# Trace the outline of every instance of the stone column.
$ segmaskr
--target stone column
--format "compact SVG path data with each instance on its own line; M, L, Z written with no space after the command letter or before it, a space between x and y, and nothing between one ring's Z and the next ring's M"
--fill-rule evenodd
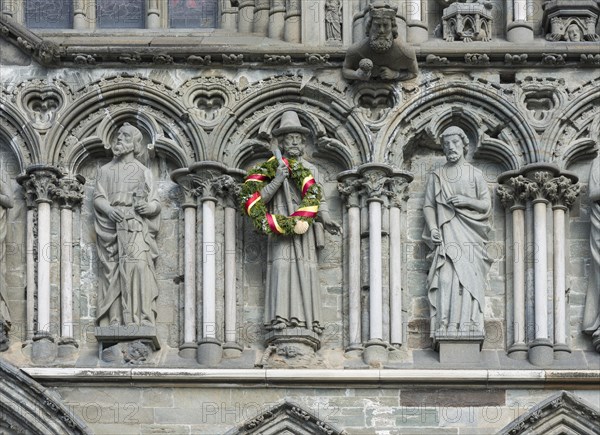
M529 353L529 359L532 364L539 366L546 366L551 364L553 360L553 345L549 335L548 320L548 294L547 229L547 207L549 203L547 192L550 185L546 184L559 172L554 166L539 164L534 164L522 169L527 178L535 183L531 192L530 191L533 207L534 231L533 237L535 245L534 256L534 320L535 324L534 341L530 344Z
M383 275L382 252L382 211L383 197L386 193L385 186L393 171L388 165L369 163L358 168L367 197L369 229L369 340L365 345L364 359L367 364L377 365L386 362L388 358L387 345L383 339Z
M37 207L37 252L38 256L37 267L37 324L33 337L32 360L37 363L48 363L54 361L57 355L57 348L51 328L50 307L51 293L51 278L50 274L51 262L51 215L52 193L62 175L60 171L54 167L41 165L35 165L27 168L25 176L20 178L20 182L25 185L25 190L33 193ZM34 234L28 234L28 238L32 238Z
M531 10L531 4L529 0L508 0L508 5L507 16L508 20L507 27L507 39L509 42L522 43L532 42L534 37L533 27L533 23L528 20L528 11Z
M238 21L238 31L241 33L252 33L254 26L254 20L255 0L240 0L239 4Z
M369 0L359 0L354 4L358 6L353 18L353 42L355 43L361 41L365 36L365 17L368 12Z
M284 37L285 41L295 43L300 43L301 41L302 24L301 19L301 4L300 0L286 0L285 27Z
M513 305L513 316L512 320L513 328L512 344L508 347L508 356L514 359L527 359L528 348L526 342L525 286L525 247L527 242L525 235L525 214L526 202L530 191L535 190L535 183L518 174L514 171L500 175L498 192L503 206L510 211L512 219L512 237L513 259L512 269L513 281L512 285Z
M238 19L238 8L232 6L231 0L221 0L221 17L220 28L223 29L234 32L237 31L238 27L237 21Z
M390 302L390 344L397 347L401 347L403 338L402 321L402 258L401 225L401 216L402 206L407 200L406 193L409 183L414 179L411 174L401 171L394 171L389 183L390 209L389 228L390 248L389 257L390 261L389 268Z
M239 185L231 175L225 175L217 179L216 183L219 195L224 207L224 250L223 254L224 262L224 330L225 342L223 346L223 356L227 358L236 358L241 356L243 350L242 346L238 344L237 327L237 300L236 277L236 228L237 200L239 193ZM241 173L242 178L245 173Z
M60 178L58 186L53 189L53 196L58 200L60 207L60 279L61 321L59 347L59 356L68 357L75 353L78 344L74 337L73 310L73 211L76 206L80 205L84 197L83 186L86 180L83 176L78 175L74 178Z
M554 292L554 359L563 359L571 355L571 350L567 342L567 326L568 322L566 298L566 264L567 260L566 251L566 214L577 198L581 190L577 176L564 174L552 180L547 185L547 194L552 203L553 214L554 260L553 274Z
M202 256L201 260L202 268L202 315L201 338L198 349L198 360L201 365L217 365L222 357L222 351L221 342L217 336L216 313L216 264L218 249L216 242L215 223L216 205L218 201L216 194L218 187L216 180L226 171L226 167L219 162L205 161L190 165L190 171L194 173L194 183L197 187L196 191L202 206Z
M279 40L283 40L284 35L286 8L285 0L271 0L270 6L269 17L269 38L271 38Z
M36 217L37 213L36 195L32 185L28 182L29 176L24 174L17 177L17 181L23 186L26 205L27 209L26 214L26 243L25 247L26 251L26 325L27 329L26 336L26 341L30 344L34 336L36 323L35 314L35 295L37 292L36 273L35 254L35 241L37 237Z
M89 23L86 12L85 5L85 0L75 0L74 5L73 28L76 30L84 30L89 28Z
M147 0L147 5L146 12L147 16L146 23L146 28L151 29L157 29L161 28L160 17L160 13L159 0Z
M361 261L360 206L360 199L359 194L361 187L360 176L355 170L351 170L340 173L337 178L339 182L338 189L345 202L347 213L347 227L345 231L346 239L346 266L348 273L347 277L348 281L348 343L346 349L346 353L353 355L361 353L363 349L361 333L361 269L360 265Z
M262 35L267 36L269 32L269 18L270 0L256 0L256 3L254 11L254 33Z
M197 335L196 312L196 233L197 205L192 182L192 178L188 169L179 169L174 171L170 175L172 180L181 187L183 195L183 201L181 205L184 217L184 307L183 343L179 346L179 355L184 358L196 358L198 345L196 339Z
M427 0L405 0L406 17L407 25L407 41L411 43L420 43L428 40L427 8Z

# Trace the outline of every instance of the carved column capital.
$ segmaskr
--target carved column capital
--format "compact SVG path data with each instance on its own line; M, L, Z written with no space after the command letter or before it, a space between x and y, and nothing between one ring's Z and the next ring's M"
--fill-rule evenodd
M549 182L554 178L559 175L560 171L556 166L545 164L534 164L526 166L522 172L528 180L532 181L534 183L529 185L528 198L534 202L532 203L541 202L549 203L548 193L553 187Z
M189 170L192 175L194 194L199 197L201 201L210 201L217 202L218 191L220 184L216 184L216 180L223 175L227 173L227 167L221 163L212 161L203 161L191 165Z
M170 173L170 178L181 188L182 196L182 208L197 208L196 197L196 189L194 185L193 177L189 169L185 168L175 170Z
M387 193L389 198L391 207L402 209L403 204L408 200L408 187L414 178L412 174L402 171L395 171L388 180L388 187L389 189Z
M215 192L217 197L223 201L225 207L232 208L237 208L237 199L239 195L241 188L240 184L230 175L223 175L215 179L213 188Z
M52 187L52 196L58 200L61 208L72 209L81 203L84 196L83 187L86 181L84 177L80 175L77 175L73 178L62 178L58 180L56 186Z
M521 175L517 175L503 180L501 178L501 183L498 187L497 192L501 202L505 208L514 209L521 209L525 208L526 201L535 194L538 188L537 184L533 181Z
M360 203L360 192L362 188L362 184L360 179L360 175L354 169L349 171L345 171L339 174L337 178L338 182L338 190L347 208L355 207L359 207Z
M572 207L582 190L582 185L578 181L576 177L569 177L562 175L548 181L545 185L546 194L549 200L552 202L553 208L562 208L566 210Z
M17 180L24 187L26 194L26 201L38 204L43 202L51 204L53 201L53 192L58 186L58 182L62 175L59 169L51 166L35 165L27 168L26 173L20 176Z
M358 168L358 172L362 176L361 181L362 186L367 196L367 201L377 200L378 201L382 201L384 197L388 195L388 191L386 188L389 180L393 173L393 169L388 165L371 163L363 165Z

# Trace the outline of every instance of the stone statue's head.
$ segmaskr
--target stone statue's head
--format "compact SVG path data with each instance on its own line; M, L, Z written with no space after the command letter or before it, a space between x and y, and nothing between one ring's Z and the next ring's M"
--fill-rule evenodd
M287 111L282 116L279 128L273 130L272 133L275 137L280 137L280 146L285 155L292 158L298 158L303 154L306 136L310 133L310 130L301 125L298 115L295 111Z
M567 28L565 35L565 37L567 41L576 42L580 42L582 39L582 33L580 28L577 24L573 23L572 22Z
M443 131L440 136L444 153L449 162L456 162L463 156L466 154L469 140L466 134L462 128L456 126L452 126Z
M370 48L376 52L384 52L388 50L392 47L394 39L398 38L398 29L396 21L396 17L397 7L390 6L386 3L378 3L371 5L366 23L366 34L369 38Z
M112 147L113 154L118 157L119 156L140 150L143 138L143 136L140 130L126 122L121 127L118 131L117 140Z

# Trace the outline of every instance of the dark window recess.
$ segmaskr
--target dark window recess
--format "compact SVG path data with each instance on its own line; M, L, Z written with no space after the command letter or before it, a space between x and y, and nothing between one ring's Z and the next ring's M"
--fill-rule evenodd
M145 0L96 0L97 27L102 28L145 28Z
M72 28L73 7L73 0L25 0L25 20L26 26L30 28L47 29L65 29Z
M218 0L169 0L169 28L217 28Z

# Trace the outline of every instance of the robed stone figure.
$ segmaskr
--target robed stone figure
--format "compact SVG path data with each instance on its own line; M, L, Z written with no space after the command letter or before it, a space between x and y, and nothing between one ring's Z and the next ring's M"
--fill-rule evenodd
M591 168L588 189L590 201L590 213L591 227L590 231L591 271L586 299L583 322L583 332L593 335L593 340L596 350L600 351L600 153L593 162Z
M491 203L489 191L481 172L466 161L464 155L469 141L463 130L457 127L451 127L442 132L441 139L447 163L432 172L428 179L425 194L424 211L426 224L423 236L424 240L433 251L432 262L427 281L431 313L431 334L434 339L458 337L469 339L483 338L484 332L483 316L485 291L490 263L486 254L486 245L488 238Z
M8 224L8 215L7 210L14 206L12 193L1 175L0 177L0 351L5 351L8 347L8 332L10 328L10 324L11 320L7 302L7 287L5 278L6 274L6 247L5 242L7 234Z
M305 328L320 334L323 330L321 310L321 288L318 275L318 249L323 247L323 228L333 234L338 233L341 229L339 225L331 219L326 202L323 197L316 221L306 233L292 236L270 235L268 242L268 259L265 304L265 328L272 330L279 330L287 328ZM301 193L289 179L289 170L285 164L280 164L273 180L261 190L261 195L271 213L289 216L298 208L301 200ZM278 140L284 158L299 160L303 166L311 171L318 183L316 167L303 159L305 144L305 137L310 131L306 128L301 126L297 112L289 111L282 115L280 128L273 130L272 135Z
M161 208L157 195L156 187L150 170L136 158L136 152L141 152L142 134L138 129L126 123L119 129L116 142L112 146L114 157L110 162L99 169L94 193L95 225L99 258L98 310L96 322L99 326L116 326L129 325L154 326L156 317L156 300L158 296L158 286L155 264L158 254L156 236L160 226L160 214Z

